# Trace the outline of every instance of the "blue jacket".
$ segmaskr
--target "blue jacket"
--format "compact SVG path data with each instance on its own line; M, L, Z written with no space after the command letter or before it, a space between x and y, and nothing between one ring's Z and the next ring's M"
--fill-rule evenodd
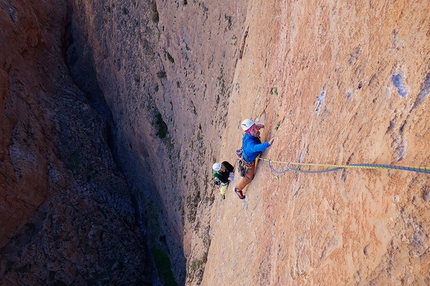
M259 154L270 146L268 142L261 143L261 140L257 137L255 137L248 133L245 133L242 140L243 154L243 158L246 162L250 163L254 161Z

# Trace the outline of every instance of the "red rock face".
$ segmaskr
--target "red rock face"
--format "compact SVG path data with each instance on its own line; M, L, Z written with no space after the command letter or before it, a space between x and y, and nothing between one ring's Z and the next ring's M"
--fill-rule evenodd
M237 91L232 93L229 114L241 114L240 118L257 118L267 126L262 131L262 139L275 138L274 144L262 155L271 161L261 161L255 178L246 191L247 201L239 201L230 188L224 201L215 204L211 225L211 243L202 284L259 285L390 285L394 284L425 285L430 282L428 246L429 214L429 174L405 171L356 169L339 170L334 172L309 174L291 171L283 173L289 162L333 164L373 163L428 167L430 162L429 87L429 25L429 4L422 1L403 3L385 2L371 3L336 1L268 1L250 4L245 25L247 32L243 55L237 66ZM237 148L241 135L236 126L227 127L226 134L230 136L221 157L226 158ZM314 166L310 170L325 170Z
M429 187L427 174L394 170L350 169L318 174L280 172L285 161L334 164L373 163L429 167L429 19L430 11L426 1L417 2L285 1L246 2L242 1L96 1L76 0L68 2L52 1L0 4L0 115L1 121L0 284L145 284L161 282L147 273L153 263L164 276L160 280L192 285L249 285L428 284L429 280ZM262 160L255 178L246 191L246 201L238 200L231 184L223 201L211 183L211 167L214 161L234 161L243 133L239 125L244 118L257 119L267 126L261 131L263 140L275 136L275 143L263 154L263 158L278 161L275 165ZM147 242L136 225L145 226L151 245ZM154 261L148 258L148 244L155 255Z
M0 215L2 219L0 235L0 246L4 246L10 238L20 230L28 219L46 198L48 193L48 159L52 154L53 145L47 138L52 137L52 123L44 121L45 117L38 103L38 95L41 91L40 85L46 85L46 80L42 81L36 69L38 63L37 54L42 49L43 41L42 31L39 25L39 19L34 15L35 11L23 5L8 6L3 3L1 20L2 33L1 45L2 55L1 62L2 70L0 78L2 88L1 93L1 102L2 130L1 134L2 150L1 155L2 167L1 206ZM45 12L38 15L43 19Z

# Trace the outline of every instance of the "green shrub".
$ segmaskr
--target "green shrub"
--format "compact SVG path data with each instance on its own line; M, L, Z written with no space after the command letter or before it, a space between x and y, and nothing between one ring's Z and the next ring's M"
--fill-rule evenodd
M165 285L171 286L178 285L174 278L173 273L171 269L171 265L170 261L168 257L163 251L159 249L154 248L153 247L152 252L158 272L161 280L162 280L164 286Z
M167 124L166 124L162 118L162 115L158 112L156 115L156 124L158 129L156 134L160 139L164 139L166 137L168 130Z
M174 60L172 56L168 53L167 52L167 56L170 62L174 63Z
M166 78L166 72L164 71L161 71L157 72L157 77L161 79L162 78Z
M152 20L154 23L158 23L159 21L159 15L157 11L154 11L152 14Z

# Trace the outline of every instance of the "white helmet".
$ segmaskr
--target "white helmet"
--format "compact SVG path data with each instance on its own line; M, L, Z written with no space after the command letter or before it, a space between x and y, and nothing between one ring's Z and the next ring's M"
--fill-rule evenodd
M250 119L245 119L241 124L242 129L245 131L246 131L251 127L254 125L254 121Z
M221 169L221 164L219 163L214 163L213 166L213 170L218 171Z

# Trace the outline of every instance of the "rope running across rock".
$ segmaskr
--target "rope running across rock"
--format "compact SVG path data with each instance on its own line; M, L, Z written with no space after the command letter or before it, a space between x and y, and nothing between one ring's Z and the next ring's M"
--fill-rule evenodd
M346 165L326 164L308 163L288 162L276 161L264 158L260 158L259 160L267 162L269 167L271 171L277 174L282 174L291 171L303 173L320 173L336 171L337 170L350 168L357 169L391 169L408 171L422 173L430 174L430 167L417 167L401 166L385 164L377 164L363 163ZM323 167L328 169L318 170L302 170L301 168L302 166L317 167ZM273 167L273 163L286 165L279 170L277 170Z

